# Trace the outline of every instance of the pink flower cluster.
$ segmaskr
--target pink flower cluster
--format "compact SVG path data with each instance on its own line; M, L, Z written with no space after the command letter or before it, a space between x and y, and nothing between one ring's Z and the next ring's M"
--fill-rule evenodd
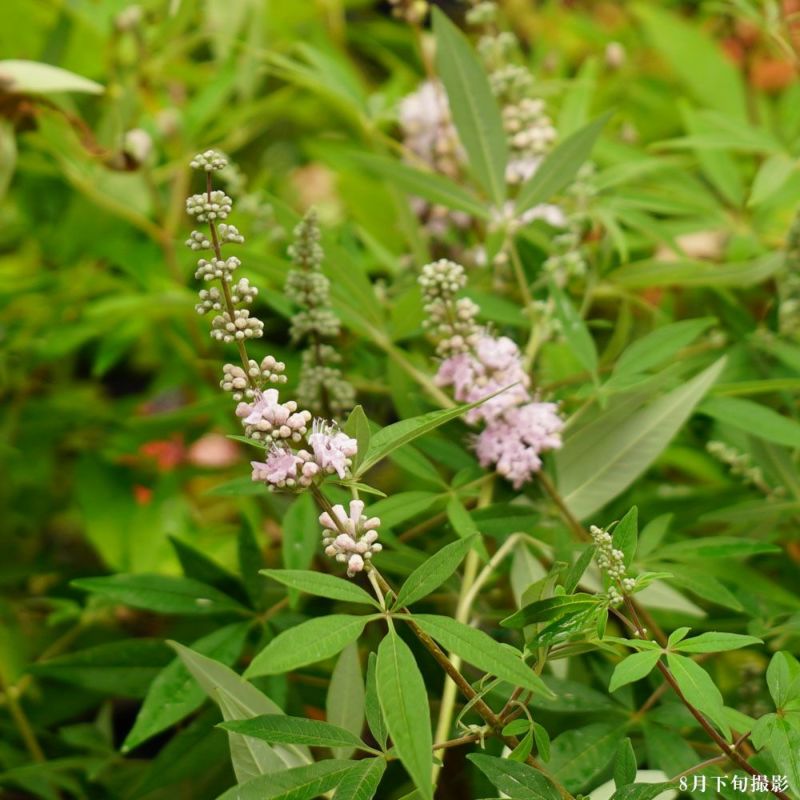
M453 388L455 398L461 402L475 402L495 392L500 393L468 412L464 417L470 423L486 422L486 428L476 437L475 448L481 465L487 467L492 465L518 489L541 468L540 452L560 448L563 423L556 404L539 402L533 399L529 388L530 380L525 371L517 344L507 337L494 337L484 333L478 340L472 352L455 355L442 361L436 376L436 385Z
M502 415L506 409L524 402L531 398L528 389L530 380L523 367L518 346L509 337L493 337L484 332L478 339L472 351L458 354L443 360L435 377L436 384L441 387L452 387L455 399L464 403L472 403L494 393L504 391L466 413L465 418L471 425L483 420L488 423Z
M302 449L295 451L282 444L274 444L269 452L265 462L250 462L253 469L252 476L253 481L263 481L276 488L306 488L319 476L335 474L341 479L345 478L357 452L357 441L340 431L333 425L319 419L314 421L311 434L306 438L311 450Z
M359 500L352 500L349 505L349 515L341 503L332 507L333 516L325 511L319 517L319 522L323 527L323 542L326 554L339 562L347 564L347 574L350 578L364 569L365 563L371 559L373 554L382 550L382 545L377 542L380 519L376 517L368 518L363 514L365 504Z
M263 392L257 392L253 403L241 402L236 407L236 415L242 419L246 436L256 441L273 442L284 440L300 441L307 431L312 416L307 410L297 411L297 403L293 401L280 402L278 390L271 388Z

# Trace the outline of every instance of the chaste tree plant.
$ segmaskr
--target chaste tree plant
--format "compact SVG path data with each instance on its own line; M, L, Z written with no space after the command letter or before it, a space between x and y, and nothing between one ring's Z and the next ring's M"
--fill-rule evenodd
M212 348L192 319L174 344L181 357L201 363L193 379L231 398L201 390L189 416L166 409L166 425L194 425L210 408L228 436L215 443L251 457L250 477L234 456L228 482L215 475L194 512L227 543L213 555L173 530L177 571L99 544L101 568L73 579L66 614L76 622L26 669L2 675L9 742L0 749L0 784L31 797L154 798L178 793L222 800L513 800L800 797L800 668L796 528L800 512L797 405L799 224L794 221L783 248L769 242L770 233L717 235L742 207L767 215L795 196L799 115L775 110L774 133L753 109L738 76L713 43L680 18L644 4L635 14L665 60L690 80L695 100L680 108L687 135L637 151L618 119L626 115L625 96L615 110L591 116L598 64L589 60L571 89L543 90L508 19L494 1L467 2L464 31L441 9L421 0L391 0L394 23L416 48L425 77L376 114L349 64L330 51L303 44L294 54L270 53L268 68L290 89L319 93L343 117L332 126L347 143L332 141L323 158L377 214L337 221L335 213L306 208L302 216L273 196L267 208L227 152L235 150L236 133L209 125L204 149L175 168L175 189L189 194L158 210L187 227L186 247L196 255L197 315L208 318ZM108 698L130 697L127 716L106 699L91 720L80 692L74 709L54 721L33 706L49 680ZM112 624L129 625L128 635L73 648L74 639ZM186 280L170 239L155 229L165 269ZM149 301L191 307L183 289ZM624 49L606 49L607 70L623 68ZM111 502L102 526L128 525ZM129 154L148 145L146 131L128 137ZM714 77L715 87L695 85L694 69ZM120 35L143 23L128 9ZM713 226L700 246L685 234ZM744 150L754 162L743 168L732 154ZM55 735L70 713L83 720Z

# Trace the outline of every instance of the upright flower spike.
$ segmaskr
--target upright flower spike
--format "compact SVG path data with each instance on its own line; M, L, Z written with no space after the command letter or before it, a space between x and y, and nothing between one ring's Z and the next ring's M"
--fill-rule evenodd
M614 548L611 534L595 525L591 525L589 532L596 547L595 560L601 571L609 576L612 582L607 591L608 603L613 606L619 605L624 599L621 591L628 592L633 590L636 584L636 579L625 576L624 553L620 550Z
M339 415L352 408L355 401L355 394L351 385L346 381L337 365L341 360L339 354L326 341L340 335L340 322L330 306L330 282L320 269L325 255L320 243L321 235L316 215L312 209L294 229L295 240L288 250L295 266L288 274L285 286L286 295L301 308L293 317L289 333L295 341L306 340L309 344L302 356L300 377L298 387L298 398L303 405L318 413Z
M363 570L367 562L371 560L374 553L382 551L382 545L377 541L380 519L376 517L368 518L364 515L364 503L358 499L349 503L349 514L340 503L332 507L331 512L323 512L319 517L319 522L323 527L323 544L327 555L347 565L347 575L351 577Z
M476 321L479 308L471 301L456 296L466 285L466 275L462 266L452 261L441 260L424 266L419 279L428 316L426 325L437 340L437 352L444 357L434 378L438 387L452 387L454 398L460 402L472 403L493 394L491 398L467 412L465 419L471 424L486 423L486 428L475 438L475 449L482 467L492 466L518 489L541 468L540 452L560 448L563 424L555 404L538 402L530 393L530 382L519 349L514 341L507 337L492 335Z
M212 174L228 167L227 158L211 149L194 157L190 166L206 175L206 192L187 198L187 212L208 225L208 231L193 231L185 243L191 251L210 251L210 257L198 259L195 277L208 287L200 290L196 310L201 315L214 311L211 334L216 339L237 344L241 364L224 364L220 385L237 403L235 414L240 418L246 437L264 447L264 461L251 461L252 480L265 483L270 490L300 491L318 486L329 476L346 481L358 449L357 441L338 429L335 422L325 419L312 420L312 413L294 400L282 400L277 387L286 382L285 365L269 354L259 362L247 356L246 340L261 335L264 324L243 307L252 304L259 291L246 277L233 281L233 272L242 265L237 257L223 258L222 244L243 244L244 238L234 225L218 221L226 218L233 206L232 199L212 186ZM339 322L330 307L329 282L319 269L323 257L316 217L311 213L299 224L290 253L296 265L287 279L287 295L304 309L293 321L292 333L295 338L309 337L312 346L304 355L306 394L327 398L330 406L339 410L352 406L353 392L338 370L329 364L334 361L334 350L320 339L339 334ZM347 564L347 574L353 577L382 546L377 543L379 519L365 517L363 501L352 501L349 516L341 505L321 515L326 553Z

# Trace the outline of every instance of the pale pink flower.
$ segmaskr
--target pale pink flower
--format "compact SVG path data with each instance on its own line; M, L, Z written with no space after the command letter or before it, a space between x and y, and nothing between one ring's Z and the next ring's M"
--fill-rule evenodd
M462 353L443 360L435 377L436 384L440 386L452 386L455 399L466 404L476 402L494 394L495 396L465 414L466 422L474 424L481 420L490 422L498 417L507 409L529 400L528 388L530 380L524 369L520 352L516 344L507 337L494 337L484 334L477 340L473 353Z
M520 407L508 409L504 415L490 423L476 438L475 448L480 464L486 468L494 464L497 472L506 477L517 490L541 469L540 453L562 447L560 434L564 424L557 412L557 406L553 403L530 402Z
M325 511L319 517L319 521L323 528L323 544L327 555L347 565L347 575L351 577L364 569L365 563L371 559L374 553L381 551L382 545L377 542L380 519L376 517L368 518L363 514L364 503L358 499L349 503L349 514L340 503L332 507L333 516Z
M263 392L257 393L252 403L240 402L236 409L236 415L240 417L249 437L259 440L291 439L298 442L306 430L312 415L307 411L297 411L297 405L295 401L280 402L278 389L270 388Z
M358 447L357 441L319 419L314 422L311 434L308 438L308 443L312 448L315 461L324 472L331 473L335 472L341 480L345 478L353 457L357 454Z

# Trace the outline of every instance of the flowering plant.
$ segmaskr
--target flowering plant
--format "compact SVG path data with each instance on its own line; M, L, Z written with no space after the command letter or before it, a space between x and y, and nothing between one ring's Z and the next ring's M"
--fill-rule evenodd
M649 800L662 797L796 797L800 791L800 681L796 527L800 500L797 323L800 225L796 220L796 86L774 97L726 60L716 42L678 14L649 6L618 12L651 43L609 41L600 56L577 65L569 44L547 55L527 24L592 38L566 12L471 0L452 18L424 0L391 0L391 14L332 3L279 9L235 0L202 11L177 1L167 20L137 5L114 16L106 115L59 93L104 94L101 84L33 61L0 61L0 145L21 155L6 207L10 230L45 183L71 201L56 231L46 225L34 272L16 271L0 334L9 337L9 493L14 492L12 597L0 628L0 785L16 796L159 800L170 795L227 800L463 800L500 796L521 800ZM763 43L792 53L791 23L741 2L744 17L764 24ZM70 244L62 233L92 208L91 234ZM45 302L48 283L62 281L63 306ZM47 492L30 493L35 468L51 477ZM676 131L674 91L690 91ZM99 11L88 1L74 4L99 25ZM695 72L716 76L713 90L697 83ZM673 72L648 65L653 50ZM586 13L597 38L604 23ZM195 263L175 248L183 239Z

